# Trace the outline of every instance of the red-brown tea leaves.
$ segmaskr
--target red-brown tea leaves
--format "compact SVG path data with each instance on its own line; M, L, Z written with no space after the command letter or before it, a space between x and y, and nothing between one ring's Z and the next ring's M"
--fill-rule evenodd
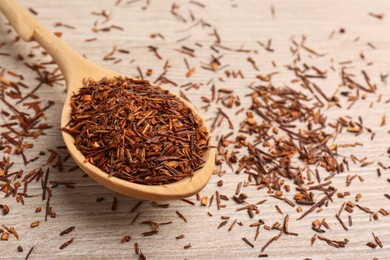
M136 183L151 185L168 184L192 175L204 162L203 157L208 148L208 135L199 120L195 118L190 109L174 95L151 84L147 81L122 78L108 79L104 78L98 82L90 80L84 82L84 86L78 94L74 94L71 99L71 121L63 131L70 133L75 139L75 146L81 151L88 161L112 176Z

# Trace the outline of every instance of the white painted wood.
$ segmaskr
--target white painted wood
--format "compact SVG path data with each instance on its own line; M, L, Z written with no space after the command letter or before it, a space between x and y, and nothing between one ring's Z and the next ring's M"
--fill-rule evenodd
M340 61L353 60L358 73L362 68L368 71L383 95L380 103L376 103L377 95L368 95L365 102L357 102L349 111L333 109L326 112L330 121L342 115L362 116L366 126L371 127L377 134L372 143L368 134L357 137L349 134L339 136L338 143L363 142L364 147L344 148L343 155L355 154L359 158L367 157L371 160L390 164L387 152L390 143L389 124L380 128L380 120L385 113L389 122L389 103L383 103L390 98L390 87L381 85L379 78L380 73L388 74L390 66L390 39L388 35L390 2L386 1L335 1L202 1L207 7L202 8L187 1L176 1L180 6L178 12L189 19L188 10L217 28L223 45L235 48L255 49L259 52L249 54L224 51L223 64L230 64L229 70L242 70L246 77L219 83L218 76L225 77L223 71L217 74L201 69L201 65L209 62L210 54L217 55L207 47L215 40L207 34L213 30L198 28L182 32L190 25L178 21L170 12L173 1L152 1L145 11L145 0L127 5L125 0L117 7L114 0L59 1L25 0L21 4L34 8L39 14L38 19L51 30L63 32L63 40L96 64L122 74L137 76L137 64L145 74L147 68L153 69L152 81L160 74L167 58L172 67L166 77L180 84L191 82L205 84L199 89L184 92L198 109L202 106L201 97L210 95L210 88L204 85L213 77L217 87L233 88L245 107L249 105L247 85L256 80L255 75L279 71L284 72L274 77L273 84L289 84L292 77L282 66L292 63L290 36L298 39L305 33L308 46L327 55L315 61L319 67L330 67L332 57L336 67ZM81 171L67 172L75 163L68 159L63 173L51 171L50 180L75 182L75 189L54 188L51 205L58 217L44 222L44 212L34 213L36 207L44 207L46 201L41 201L40 182L29 185L29 194L37 194L37 197L26 199L25 207L16 203L13 198L0 198L0 202L10 206L10 214L0 217L0 224L15 227L21 237L19 241L11 236L8 242L0 241L0 259L24 258L31 246L36 245L30 259L136 259L133 243L137 242L148 259L228 259L257 258L261 248L277 232L261 230L258 240L254 242L255 229L248 226L252 222L244 211L236 212L237 207L233 201L226 202L227 208L218 211L214 203L210 208L189 205L182 201L171 201L168 209L157 208L145 201L134 214L129 211L138 201L111 192L89 178L83 178ZM359 168L351 164L351 174L359 174L366 180L361 184L356 178L350 187L345 187L346 173L336 176L333 181L339 192L350 191L352 196L337 199L320 213L313 213L302 220L295 221L300 216L295 209L269 197L266 191L248 187L242 190L251 197L247 200L253 204L263 199L269 200L260 206L261 212L258 216L271 226L275 221L283 222L283 218L274 208L275 203L290 216L290 229L299 233L298 237L284 236L265 251L274 259L357 259L389 258L390 252L390 218L379 215L379 221L369 221L369 215L356 208L352 215L354 224L348 231L344 231L334 216L344 201L353 200L357 193L363 193L361 204L375 211L383 208L390 211L389 202L382 194L389 193L389 171L382 171L382 177L377 177L375 165ZM59 131L62 105L66 96L63 85L54 87L44 86L37 94L57 104L47 112L47 122L54 127L34 142L36 148L27 155L31 157L41 150L64 145ZM9 27L1 15L0 20L0 41L8 43L0 51L12 53L10 57L1 56L0 67L25 75L28 81L36 76L15 57L19 53L28 54L35 43L19 42L11 46L15 33L6 34ZM348 238L350 241L344 249L336 249L319 240L311 247L311 220L325 218L332 229L323 236L336 239ZM123 27L124 31L113 29L109 32L94 33L91 29L96 20L102 22L104 18L92 15L91 11L99 12L103 10L112 11L112 19L101 27L113 24ZM217 190L230 197L234 194L237 183L246 179L245 175L235 175L226 167L227 174L223 176L224 186ZM161 226L159 234L149 237L142 237L142 233L150 230L149 226L139 223L146 220L159 222L174 221L171 225ZM123 62L103 61L103 57L115 46L130 50L130 54L115 54ZM196 41L205 46L196 50L197 57L193 59L174 50L184 45L195 48ZM329 79L320 86L331 94L340 82L337 74L331 73ZM371 249L364 244L373 240L371 231L380 236L385 248ZM217 188L216 183L221 178L213 176L208 186L201 192L201 196L211 196ZM271 37L275 53L266 53L255 41L266 42ZM197 70L191 78L187 78L183 57ZM148 50L147 45L157 46L164 60L159 60ZM246 60L249 55L255 59L261 71L257 73ZM229 224L217 230L221 216L230 216ZM75 242L61 252L58 247L73 236ZM236 226L231 232L226 231L234 219L242 220L243 226ZM58 236L61 231L73 225L77 228L73 232L63 237ZM50 61L49 57L41 57L40 50L34 49L35 60ZM384 13L384 20L379 20L369 16L367 12ZM114 196L119 200L117 212L111 212L111 203ZM221 128L214 130L215 135L230 132L226 123ZM362 50L367 60L375 63L370 67L358 58ZM76 30L53 26L57 22L75 26ZM253 250L241 240L244 236L256 245ZM133 236L130 243L119 243L125 234ZM336 34L329 40L331 32L345 27L345 34ZM176 216L176 210L186 216L188 224ZM37 220L42 221L39 227L31 229L30 223ZM129 225L137 211L142 213L134 224ZM27 170L40 165L42 160L29 164ZM153 38L149 35L159 32L166 38ZM205 115L206 119L214 116L213 107ZM15 248L21 244L25 251L19 254ZM271 3L275 8L276 18L271 17ZM165 86L178 94L179 87ZM24 168L20 157L15 168ZM366 42L372 42L376 47L376 51L370 48ZM84 40L95 37L99 40L89 43ZM185 239L176 240L176 235L185 234ZM236 128L243 114L234 120ZM271 66L272 59L278 64L277 69ZM176 41L190 35L189 39L183 42ZM189 250L182 249L189 243L193 244ZM104 201L97 203L97 197L105 197ZM347 223L347 215L345 211L342 216ZM206 215L209 210L213 217ZM371 100L375 104L369 108Z

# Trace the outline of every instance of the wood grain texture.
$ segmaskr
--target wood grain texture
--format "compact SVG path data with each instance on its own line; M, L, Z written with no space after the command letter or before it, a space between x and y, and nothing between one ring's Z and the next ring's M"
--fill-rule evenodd
M116 7L114 0L59 1L23 0L22 4L37 11L39 20L52 31L63 31L62 38L91 61L101 66L125 75L138 76L137 65L145 73L148 68L153 69L153 80L160 74L167 59L172 67L166 77L180 84L191 82L202 84L199 90L192 89L185 92L195 107L199 108L204 105L200 97L210 95L210 87L205 84L213 77L217 87L232 88L241 99L244 108L251 104L245 95L251 91L247 86L256 80L256 74L284 71L273 78L274 85L289 84L293 76L282 67L291 63L293 58L289 50L291 37L298 39L305 33L309 47L327 55L316 61L319 67L350 60L355 61L357 73L364 68L378 85L378 94L382 93L382 100L390 100L390 86L383 86L378 75L389 73L390 63L390 37L387 32L390 27L390 1L335 1L203 1L205 9L188 1L174 1L180 5L179 13L189 19L188 10L217 28L223 44L232 48L242 48L259 51L251 54L225 51L223 60L230 70L243 70L245 79L231 79L221 82L217 78L224 75L223 71L217 74L201 69L201 65L209 62L212 53L208 47L215 39L209 35L213 30L198 28L187 30L191 24L178 21L170 12L173 1L152 1L145 11L145 0L129 4L124 1ZM10 206L10 214L0 217L0 224L14 226L19 233L20 241L12 237L7 242L0 241L0 259L23 259L31 246L36 245L29 259L136 259L133 243L137 242L148 259L256 259L262 246L278 232L261 230L258 240L253 242L255 229L248 226L253 222L244 211L237 212L233 200L226 201L227 208L217 210L215 203L210 207L201 207L194 197L189 199L197 203L194 207L182 201L171 201L168 209L155 207L149 202L144 202L133 214L129 211L139 201L110 192L89 178L82 177L82 171L66 172L75 165L71 159L64 163L65 172L51 171L50 179L62 182L75 182L75 189L60 187L54 189L51 205L58 216L45 222L43 212L34 214L34 209L45 205L40 196L42 191L39 182L29 185L29 194L38 196L26 199L25 206L17 204L13 198L0 198L0 202ZM377 221L369 221L369 215L355 208L353 214L353 226L345 232L334 216L344 201L353 200L357 193L362 193L361 203L376 212L380 207L390 211L389 200L382 195L389 192L389 170L383 170L381 178L376 175L377 164L361 168L351 164L351 172L337 175L332 182L339 192L349 191L351 195L343 199L337 199L320 213L314 212L302 220L295 220L301 215L296 209L270 197L265 190L257 191L254 186L245 189L252 204L267 198L267 203L260 206L261 214L256 215L270 225L277 221L282 222L284 217L276 212L274 205L278 205L284 213L290 214L290 229L299 233L299 237L285 236L270 245L266 252L274 259L374 259L388 259L390 254L390 218L380 215ZM343 149L341 154L348 156L353 153L359 158L367 157L372 161L390 164L387 152L390 142L389 123L380 128L381 117L386 114L389 122L389 103L376 102L378 95L367 95L365 102L358 102L350 109L331 109L325 112L330 121L342 115L349 115L355 119L361 116L365 124L378 133L372 142L367 134L356 137L348 134L339 136L338 143L362 142L364 146ZM34 142L35 148L26 155L31 157L37 153L63 144L60 128L61 108L66 96L64 86L41 87L38 93L42 100L53 100L57 104L47 112L47 122L54 127ZM0 42L8 43L0 51L12 54L0 58L0 67L25 75L26 80L33 80L35 75L16 58L18 52L26 55L35 44L20 42L11 45L16 33L6 33L9 28L1 15L0 20ZM236 175L227 167L224 177L213 176L200 196L211 196L217 188L216 182L222 178L225 184L217 190L229 197L233 195L238 182L246 180L245 174ZM339 240L346 238L350 240L345 248L336 249L318 240L310 247L310 238L315 233L311 229L311 221L325 217L331 228L324 236ZM112 19L99 27L118 25L125 29L94 33L91 29L96 20L105 20L90 13L103 10L112 12ZM146 219L158 222L173 221L170 225L161 226L158 235L143 238L142 233L150 230L149 225L139 224ZM117 64L102 60L114 47L130 50L130 54L120 53L115 55L123 60ZM321 86L326 93L333 93L340 81L335 71ZM205 47L197 49L195 59L175 51L183 45L193 47L197 41ZM380 237L385 247L373 249L366 246L367 241L373 241L372 232ZM358 174L364 178L364 183L355 179L350 187L344 186L347 174ZM275 53L265 52L256 41L265 42L271 38ZM226 123L214 130L214 135L226 134L231 131ZM183 58L197 69L191 78L186 77L187 70ZM256 72L247 60L248 56L254 57L261 72ZM149 44L157 47L163 59L159 60L148 48ZM244 224L228 232L228 227L235 218ZM229 224L217 230L222 216L230 216ZM60 231L74 225L76 230L65 236L59 236ZM75 241L64 250L59 250L60 245L74 236ZM379 20L369 16L367 12L384 13L384 20ZM39 49L34 49L35 60L49 61L49 57L41 57ZM57 22L75 26L76 30L53 26ZM205 113L206 119L213 119L216 106ZM113 212L110 207L114 196L118 201L117 211ZM256 246L252 249L241 240L245 236ZM346 29L344 34L336 33L331 41L328 36L341 28ZM120 243L124 235L131 235L131 243ZM31 229L30 224L38 219L42 222L39 227ZM233 118L236 129L244 114ZM29 170L42 164L41 160L28 165ZM187 224L176 215L177 210L188 219ZM21 158L17 159L15 168L24 168ZM177 93L181 90L167 83L166 87ZM362 62L358 56L363 51L368 62ZM138 212L142 212L134 224L129 224ZM149 35L160 32L166 40ZM17 253L17 245L23 245L24 253ZM89 43L84 40L95 37L97 41ZM345 211L341 216L346 223L348 216ZM275 19L271 14L271 4L275 9ZM185 239L175 239L179 234L185 234ZM366 42L374 43L376 50L372 49ZM97 197L105 197L102 202L96 203ZM191 36L182 43L176 40ZM193 246L188 249L182 248L189 243ZM277 69L272 66L271 61L276 61ZM224 110L232 116L235 111ZM214 217L207 216L210 211ZM370 101L375 103L369 108Z

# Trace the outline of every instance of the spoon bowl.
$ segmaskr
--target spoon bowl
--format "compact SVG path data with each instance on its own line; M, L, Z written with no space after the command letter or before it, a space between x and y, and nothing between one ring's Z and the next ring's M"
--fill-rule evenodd
M112 78L120 76L127 77L113 71L105 69L87 60L71 48L59 38L40 24L32 15L15 0L0 0L0 11L4 14L21 38L26 41L36 41L50 54L58 65L65 78L67 89L67 96L63 107L61 119L61 127L65 127L71 119L71 110L70 103L72 94L77 92L83 85L83 79L89 79L98 81L103 78ZM209 148L203 158L205 162L203 166L198 170L192 176L173 183L162 185L146 185L138 184L110 176L99 168L88 162L85 162L85 157L76 147L74 143L74 138L66 132L62 132L63 138L66 146L70 154L79 167L87 174L96 181L102 185L112 190L127 196L145 200L165 200L178 199L188 197L197 193L207 184L213 172L215 161L215 152L213 148ZM211 136L205 122L199 112L190 104L187 101L176 95L178 99L191 109L193 116L201 121L203 129ZM209 147L213 146L209 138ZM166 90L160 86L157 87Z

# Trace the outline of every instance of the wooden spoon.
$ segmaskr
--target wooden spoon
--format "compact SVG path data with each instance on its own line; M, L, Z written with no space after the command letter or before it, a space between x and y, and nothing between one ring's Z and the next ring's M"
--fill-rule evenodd
M70 99L73 93L77 93L79 88L83 86L82 80L86 78L95 80L99 80L104 77L111 78L116 76L120 76L120 74L103 68L90 62L75 51L42 25L24 8L15 0L0 0L0 11L4 14L21 38L26 41L37 41L53 58L58 65L65 79L67 87L67 96L64 105L61 118L61 126L64 127L70 120ZM171 184L150 186L132 183L115 177L110 177L100 169L89 163L84 162L85 158L81 152L74 146L74 138L69 134L62 132L64 141L70 154L81 169L96 181L106 187L112 190L131 197L148 200L160 200L179 199L193 195L200 191L208 182L214 169L215 159L215 149L209 148L204 157L205 163L202 168L195 172L191 178L189 177ZM190 104L183 99L179 97L177 97L191 109L193 114L196 118L200 119L206 131L210 134L203 119L197 110Z

